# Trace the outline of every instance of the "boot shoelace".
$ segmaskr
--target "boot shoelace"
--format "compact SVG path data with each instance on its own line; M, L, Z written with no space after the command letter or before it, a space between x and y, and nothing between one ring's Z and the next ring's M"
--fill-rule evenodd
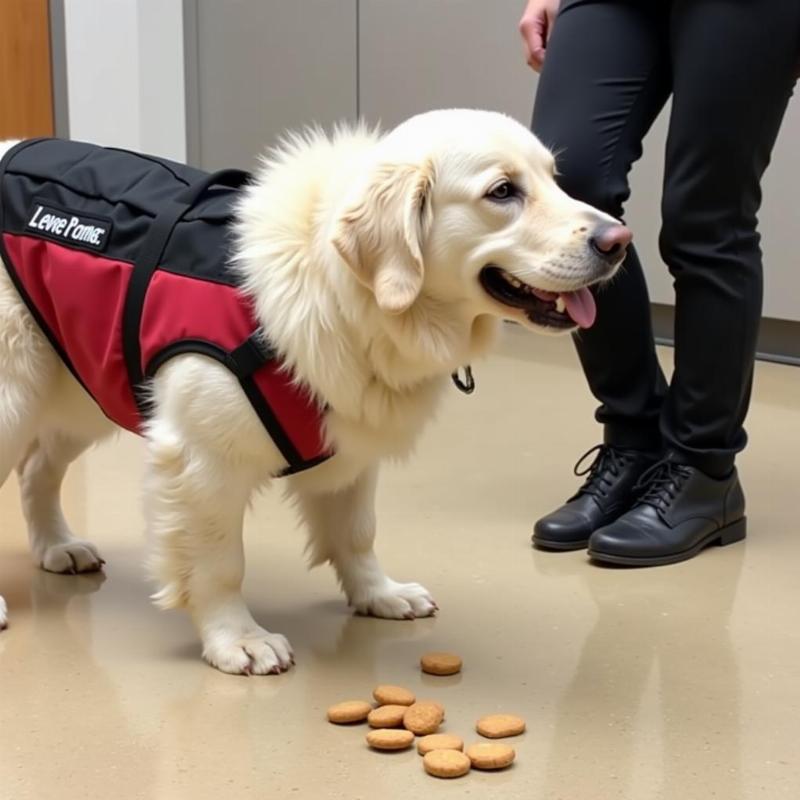
M588 476L578 491L576 497L581 494L587 494L603 497L607 496L608 490L613 484L613 479L618 477L622 468L629 462L630 458L623 452L609 445L600 444L591 448L579 458L573 469L575 475L579 477ZM580 467L593 452L597 454L589 466L581 471Z
M682 488L683 484L691 475L691 469L687 466L667 460L656 463L642 474L634 487L634 494L641 493L637 501L637 505L647 504L661 511L665 511L675 499Z

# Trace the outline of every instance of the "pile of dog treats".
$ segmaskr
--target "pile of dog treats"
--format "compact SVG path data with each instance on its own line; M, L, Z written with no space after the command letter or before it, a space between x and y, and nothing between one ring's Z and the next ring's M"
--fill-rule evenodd
M366 736L366 743L375 750L386 751L404 750L413 746L415 741L418 753L422 756L425 771L432 776L442 778L456 778L465 775L473 768L483 770L498 770L510 766L516 757L515 750L507 744L496 741L475 743L465 749L463 739L456 735L438 732L445 716L445 707L437 701L417 699L413 692L400 686L380 685L373 690L374 703L358 700L337 703L328 709L327 718L331 723L352 725L366 721L371 730ZM508 714L496 714L480 718L476 724L476 732L487 739L495 740L518 735L524 732L526 725L522 718ZM434 675L452 675L461 671L462 661L459 656L449 653L436 652L423 655L420 662L422 672Z

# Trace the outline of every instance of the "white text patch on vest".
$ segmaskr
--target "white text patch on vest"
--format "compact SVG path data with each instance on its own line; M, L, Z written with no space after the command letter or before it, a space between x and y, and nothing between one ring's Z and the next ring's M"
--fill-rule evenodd
M94 248L103 248L108 232L107 226L97 224L98 220L90 219L52 208L37 203L27 224L28 228L57 239L63 239L69 241L83 243Z

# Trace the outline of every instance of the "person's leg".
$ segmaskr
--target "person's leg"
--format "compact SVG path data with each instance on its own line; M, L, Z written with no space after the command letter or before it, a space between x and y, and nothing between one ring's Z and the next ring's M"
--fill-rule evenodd
M747 444L742 425L748 408L762 298L762 267L756 219L761 200L760 180L766 168L792 88L800 43L800 3L788 0L694 2L679 0L673 3L670 49L673 61L674 96L666 154L661 252L676 282L675 371L662 413L661 428L667 445L687 461L713 476L724 477L733 467L734 455Z
M670 92L665 11L618 0L581 0L565 3L555 25L537 90L532 127L534 133L557 154L560 185L571 195L619 218L629 194L628 175L632 163L641 155L641 142ZM661 445L658 421L666 385L655 354L647 289L636 251L629 246L626 261L612 283L597 293L598 319L592 327L573 338L592 393L601 403L596 416L604 428L604 446L588 471L589 476L577 494L564 505L536 522L533 543L547 549L567 550L583 547L594 529L611 521L630 507L632 487Z
M554 26L536 95L532 127L534 133L557 154L560 185L571 195L619 218L629 194L628 175L631 165L641 156L641 141L670 94L666 16L659 4L638 4L615 0L565 2ZM596 417L604 426L606 443L645 450L660 447L658 420L666 385L655 355L647 288L636 251L632 246L618 276L598 293L598 316L595 325L575 336L575 344L592 392L601 403Z
M647 476L645 491L630 512L592 534L588 554L598 561L645 566L672 563L690 558L712 543L728 544L745 538L744 497L734 466L734 456L747 442L742 426L749 400L762 291L761 258L756 216L761 201L760 180L768 161L791 92L800 42L800 4L786 0L693 2L676 0L671 5L670 40L674 95L666 155L661 251L676 284L675 370L661 418L661 428L670 456Z

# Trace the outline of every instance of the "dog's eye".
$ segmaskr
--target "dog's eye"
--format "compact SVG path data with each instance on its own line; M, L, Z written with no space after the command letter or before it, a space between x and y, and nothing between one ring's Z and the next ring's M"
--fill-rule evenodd
M488 199L499 202L504 202L513 199L519 195L519 191L515 184L508 180L504 180L492 187L486 195Z

